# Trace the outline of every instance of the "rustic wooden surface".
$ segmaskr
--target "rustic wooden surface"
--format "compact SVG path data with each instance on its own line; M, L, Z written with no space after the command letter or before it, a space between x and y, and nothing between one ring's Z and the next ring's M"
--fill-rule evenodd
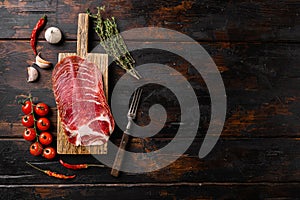
M300 124L300 66L300 1L290 0L274 2L270 0L236 1L157 1L120 0L105 1L53 0L34 1L28 0L0 0L0 156L0 181L1 199L81 199L85 198L140 199L292 199L299 199L300 163ZM153 26L168 28L187 34L201 44L211 55L220 71L226 88L227 98L227 113L225 125L220 139L211 153L203 159L198 159L197 154L210 118L210 98L204 82L189 63L175 55L152 49L131 52L138 65L146 63L159 63L169 65L185 76L194 87L196 93L201 103L201 122L197 137L185 154L172 164L158 171L141 174L124 173L118 178L111 177L109 168L99 169L93 168L76 172L77 178L69 181L57 180L40 173L25 165L25 161L38 162L43 167L70 174L74 173L59 166L56 160L50 162L38 157L33 157L28 153L29 142L24 141L21 136L23 129L20 123L21 113L17 99L31 92L37 101L44 101L52 107L52 133L56 130L56 112L51 83L51 70L40 70L40 81L33 84L26 83L26 68L34 59L29 43L31 29L42 14L47 14L49 20L47 26L57 26L63 30L64 42L58 45L51 45L45 42L43 34L39 37L38 48L47 58L56 64L58 52L69 52L76 49L77 15L89 8L93 10L100 5L106 5L108 14L116 17L120 30L123 31L138 27ZM178 103L171 93L155 85L155 94L148 98L138 113L139 124L148 124L147 110L152 103L165 102L168 113L168 118L164 129L159 134L142 142L138 139L132 140L129 146L130 151L152 151L166 145L176 135L178 116ZM124 72L112 64L109 69L109 84L113 87ZM76 156L64 155L60 157L69 162L98 162L91 156ZM90 50L97 45L97 36L92 31L89 43ZM144 42L129 35L125 41L137 46ZM118 127L111 140L118 145L122 132ZM184 49L187 41L178 41ZM166 41L150 40L146 42L161 43Z

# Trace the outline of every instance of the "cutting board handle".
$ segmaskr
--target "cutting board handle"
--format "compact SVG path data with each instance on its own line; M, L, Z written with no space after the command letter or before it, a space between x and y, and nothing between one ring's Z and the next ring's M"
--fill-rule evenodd
M88 50L88 36L89 22L89 18L88 14L84 13L80 13L78 17L78 22L77 39L77 55L83 58L84 58L87 56Z

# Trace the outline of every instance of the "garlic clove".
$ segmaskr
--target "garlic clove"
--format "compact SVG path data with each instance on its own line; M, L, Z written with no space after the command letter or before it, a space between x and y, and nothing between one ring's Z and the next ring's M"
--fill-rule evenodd
M36 57L35 64L39 66L39 67L44 69L47 68L51 67L51 62L47 61L40 57L40 52Z
M39 75L37 69L36 69L32 66L28 67L27 68L27 73L28 75L27 82L33 82L37 80Z
M45 37L46 41L50 43L51 44L56 44L60 42L62 38L62 34L60 30L61 29L59 29L56 27L49 27L45 32Z

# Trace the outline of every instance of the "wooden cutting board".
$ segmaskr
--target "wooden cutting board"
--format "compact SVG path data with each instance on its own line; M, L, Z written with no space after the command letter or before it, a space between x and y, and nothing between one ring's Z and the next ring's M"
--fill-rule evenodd
M58 61L59 61L68 56L77 55L90 61L96 64L100 69L102 73L103 78L104 91L107 99L108 95L108 54L92 53L88 53L88 36L89 22L89 18L88 14L80 13L78 17L77 45L77 53L59 53L58 57ZM79 146L77 147L69 142L66 137L64 131L62 127L61 120L58 112L57 129L57 153L60 154L107 154L107 143L103 145L83 146Z

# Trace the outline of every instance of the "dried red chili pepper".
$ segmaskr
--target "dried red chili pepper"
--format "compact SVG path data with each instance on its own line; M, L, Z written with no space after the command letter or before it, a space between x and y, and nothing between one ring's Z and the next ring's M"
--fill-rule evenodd
M105 167L104 165L90 164L70 164L66 163L61 160L60 161L61 165L62 165L67 168L70 169L76 170L81 169L85 169L89 167Z
M38 34L42 29L46 23L47 19L45 14L44 16L39 19L32 31L31 36L30 44L34 52L34 55L37 55L36 46L36 42L38 35Z
M71 179L75 178L76 175L66 176L68 175L59 174L55 172L53 172L49 170L46 170L43 172L50 176L61 179Z
M71 179L75 178L76 175L72 175L70 176L62 174L59 174L55 172L53 172L49 170L43 170L35 166L28 162L25 162L29 165L35 169L44 173L48 175L49 176L54 177L60 179Z

